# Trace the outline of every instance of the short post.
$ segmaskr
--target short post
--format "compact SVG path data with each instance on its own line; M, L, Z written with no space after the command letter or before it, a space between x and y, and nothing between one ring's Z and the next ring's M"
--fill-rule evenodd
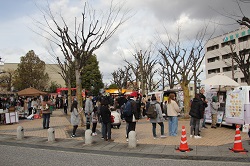
M22 140L24 137L24 130L22 126L18 126L17 129L17 138L18 140Z
M55 140L55 130L53 128L49 128L48 131L48 142L54 142Z
M92 144L92 136L91 133L92 135L92 130L91 129L87 129L85 132L85 144L88 145Z
M136 132L135 131L131 131L129 132L128 143L128 147L131 148L136 148L137 144Z

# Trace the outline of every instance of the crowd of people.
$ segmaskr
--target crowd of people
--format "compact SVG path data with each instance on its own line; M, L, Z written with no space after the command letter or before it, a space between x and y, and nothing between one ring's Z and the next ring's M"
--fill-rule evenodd
M86 100L83 101L84 105L81 109L74 98L70 108L68 108L68 102L67 97L49 96L38 97L18 97L16 100L13 96L7 99L0 98L0 108L8 108L11 106L19 106L28 111L28 115L34 114L38 110L42 112L43 122L43 129L49 129L50 116L54 109L63 109L65 114L68 114L68 109L69 109L73 128L71 138L76 137L76 131L79 125L84 126L88 129L92 129L92 137L97 135L96 129L97 123L101 123L101 130L102 138L106 141L114 141L111 136L112 120L111 111L116 111L121 115L121 119L126 123L126 128L125 135L128 142L129 132L136 130L136 123L143 118L147 118L147 112L151 104L154 108L157 114L154 118L148 118L149 121L152 125L152 135L154 139L166 137L164 123L167 119L168 123L168 136L177 136L178 126L178 116L181 111L176 101L176 93L169 93L168 100L163 103L158 102L155 95L153 95L149 98L145 95L141 95L135 91L128 96L124 95L119 95L114 97L110 96L101 96L101 95L94 97L90 94L87 95ZM189 113L190 117L190 137L201 138L200 133L201 127L206 127L202 120L204 120L204 111L207 106L207 101L202 88L199 94L196 94L191 103L191 109ZM219 105L218 98L214 96L211 103L212 117L212 122L211 127L216 129L217 115ZM160 135L158 138L156 130L157 124L160 126ZM125 113L127 105L129 105L131 113L129 114Z
M169 129L169 136L177 136L178 124L178 114L180 110L175 98L175 94L170 93L169 100L165 103L161 103L156 100L156 96L152 95L149 99L145 95L141 95L137 92L133 92L127 96L123 95L119 95L114 97L110 96L100 96L94 97L90 94L88 94L84 104L83 108L77 108L77 103L78 102L74 101L70 110L71 114L71 122L73 129L71 137L76 137L76 130L81 121L81 117L80 114L84 114L86 118L82 121L85 121L86 129L90 129L92 125L92 136L97 136L96 129L97 123L101 123L101 130L102 138L106 141L113 141L111 134L112 119L111 112L116 110L121 115L121 119L126 123L126 131L125 131L127 142L128 140L130 130L131 131L136 131L136 125L139 120L144 118L148 119L152 126L152 134L154 139L161 138L166 138L164 126L164 122L167 118L162 115L168 115ZM155 111L157 112L157 116L154 118L147 118L147 114L150 105L155 105ZM126 108L127 103L131 103L129 105L131 113L130 115L125 114ZM156 126L157 122L160 126L160 136L158 137L156 133Z

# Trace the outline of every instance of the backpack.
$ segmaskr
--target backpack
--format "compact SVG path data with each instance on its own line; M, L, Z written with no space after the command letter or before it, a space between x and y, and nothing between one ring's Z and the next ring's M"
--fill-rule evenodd
M128 100L125 105L123 109L123 115L124 117L128 117L132 116L132 105L130 100Z
M155 104L150 104L150 105L147 112L147 117L152 119L156 119L157 117L157 113Z

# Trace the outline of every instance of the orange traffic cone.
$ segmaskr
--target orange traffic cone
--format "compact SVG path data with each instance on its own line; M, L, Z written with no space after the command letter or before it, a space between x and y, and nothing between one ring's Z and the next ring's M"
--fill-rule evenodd
M179 148L176 148L177 151L186 152L188 152L194 149L189 148L187 142L186 133L185 126L182 126L182 133L181 140Z
M233 148L229 148L231 151L236 152L249 152L247 150L243 148L241 140L240 129L239 130L240 126L238 124L236 127L235 138L234 143L234 147Z

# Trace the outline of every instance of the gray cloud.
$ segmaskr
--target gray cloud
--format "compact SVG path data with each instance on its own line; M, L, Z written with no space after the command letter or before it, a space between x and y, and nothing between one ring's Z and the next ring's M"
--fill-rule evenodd
M166 35L163 29L163 24L166 28L168 33L172 35L176 34L178 25L182 27L183 39L191 39L203 25L209 22L210 26L209 31L216 27L215 35L220 35L224 33L235 29L239 27L233 19L228 18L222 15L228 15L238 19L240 19L232 15L243 16L235 0L126 0L126 7L134 9L131 11L136 14L123 25L122 25L114 36L99 49L95 52L99 61L100 69L104 76L104 81L108 83L111 78L111 73L124 65L123 59L125 58L132 61L132 55L135 51L134 44L141 49L147 48L150 43L157 43L156 37L157 33L162 36ZM14 21L9 21L3 20L0 24L0 32L1 36L0 45L0 56L8 62L18 62L19 57L24 55L32 48L41 58L51 64L51 61L46 49L48 45L44 39L42 39L32 32L28 27L33 27L33 23L30 17L41 20L42 16L38 10L34 10L35 6L32 11L35 13L23 13L23 11L28 10L23 8L27 5L22 5L23 10L16 10L22 12L22 13L12 15ZM63 13L66 20L72 26L74 18L81 15L83 8L84 1L80 0L71 1L69 0L59 0L55 1L51 1L52 9L56 14ZM108 0L92 0L88 2L93 3L93 8L98 8L105 12L110 3ZM240 3L242 10L245 15L250 17L250 3L245 4ZM55 51L60 55L60 49ZM36 0L42 5L43 1ZM114 2L120 2L120 0L114 0ZM1 7L5 5L1 2Z

